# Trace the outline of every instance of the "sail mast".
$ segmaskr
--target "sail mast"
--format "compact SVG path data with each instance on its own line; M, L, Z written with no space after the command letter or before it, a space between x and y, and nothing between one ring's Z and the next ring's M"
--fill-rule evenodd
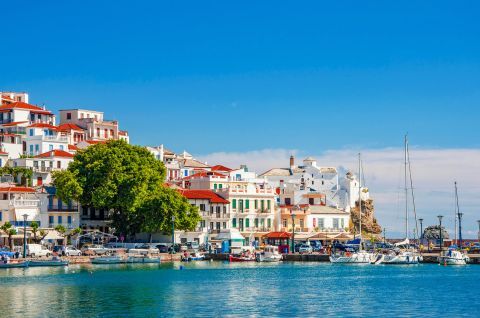
M358 154L359 160L359 182L359 223L360 235L360 239L362 239L362 207L361 188L361 153Z
M457 223L458 213L460 212L459 209L458 194L457 183L456 180L454 184L455 186L455 213L454 218L455 222L454 226L455 232L454 230L455 235L454 237L455 245L459 246L458 245L457 234Z
M408 188L407 181L408 175L407 177L408 161L407 153L408 151L408 137L409 136L405 135L405 151L404 149L405 155L405 163L404 180L405 200L405 227L406 239L408 239L409 226L408 223Z

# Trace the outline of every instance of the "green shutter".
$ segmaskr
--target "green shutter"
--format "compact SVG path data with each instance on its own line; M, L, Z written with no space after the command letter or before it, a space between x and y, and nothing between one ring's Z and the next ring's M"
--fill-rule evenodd
M232 202L232 208L235 209L236 209L236 199L233 199Z
M254 202L255 209L258 209L258 201L256 198Z
M232 221L232 227L235 228L236 228L237 224L236 226L237 221L236 223L236 218L233 218Z
M249 228L250 227L249 222L249 218L246 218L246 222L245 220L246 224L246 228Z
M258 227L258 218L255 218L255 222L254 220L255 224L255 227Z
M218 189L217 188L217 184L214 184L214 190Z
M270 230L271 226L271 219L267 219L267 226Z
M246 203L245 201L246 205L246 209L249 209L249 199L246 199Z
M270 212L271 206L271 201L269 200L268 199L267 204L268 209Z
M221 184L219 184L219 189L222 189L223 185Z
M264 210L264 200L261 200L261 209L263 213Z

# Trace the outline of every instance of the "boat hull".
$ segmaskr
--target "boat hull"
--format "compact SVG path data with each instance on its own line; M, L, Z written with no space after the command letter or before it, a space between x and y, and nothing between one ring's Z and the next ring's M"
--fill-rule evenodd
M24 262L14 263L0 264L0 269L5 268L3 269L16 268L27 268L29 266L29 262L28 261Z
M401 254L399 255L385 255L382 260L380 264L391 265L415 265L420 264L421 260L421 256L417 255L408 254L408 255Z
M467 265L468 261L469 260L465 258L459 259L460 258L444 257L439 257L439 264L441 265L456 266L460 266Z
M329 258L331 263L336 264L370 264L375 259L375 255L374 254L364 253L352 253L351 255L347 255L337 256L333 255Z
M232 262L254 262L255 260L254 258L242 257L238 257L230 255L229 257L229 261Z
M132 258L128 258L126 262L130 264L158 264L161 262L160 258L151 258L143 257L145 258L139 257L130 257Z
M70 262L66 261L30 261L29 266L30 267L55 267L68 266Z

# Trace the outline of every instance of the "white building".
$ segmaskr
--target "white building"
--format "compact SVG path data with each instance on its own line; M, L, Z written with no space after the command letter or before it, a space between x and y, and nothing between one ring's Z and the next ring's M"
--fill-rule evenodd
M50 151L55 150L68 151L68 138L65 132L59 131L58 127L49 124L41 123L36 123L27 127L27 132L26 145L27 153L31 156L35 156Z

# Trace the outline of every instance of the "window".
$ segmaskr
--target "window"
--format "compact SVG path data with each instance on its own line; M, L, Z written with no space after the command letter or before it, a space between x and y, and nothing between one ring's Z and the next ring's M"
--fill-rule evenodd
M219 189L222 189L223 185L221 184L219 184Z
M205 211L206 205L204 204L200 204L200 211Z
M72 223L72 216L67 216L67 222L70 226Z
M236 218L233 218L232 221L232 227L235 228L237 227L237 222Z
M333 227L334 229L338 229L339 227L339 220L338 218L334 218L333 221Z
M29 135L32 136L34 135L34 129L29 129Z
M218 206L216 208L216 213L219 214L220 214L221 210L221 208L222 207Z
M261 200L261 207L262 213L264 211L265 207L264 202L265 204L264 200Z
M309 203L310 205L314 205L314 198L309 198Z
M256 198L254 201L254 208L257 209L258 209L258 201Z
M250 226L250 219L248 218L245 219L245 224L246 228L249 228Z
M35 146L35 152L39 152L39 146L37 143Z
M60 145L60 150L64 150L64 146L62 145Z
M82 207L83 214L84 216L88 216L88 208L86 207Z
M267 202L267 208L269 212L271 209L271 202L269 199Z
M216 230L220 230L221 228L220 227L221 223L220 222L216 222Z
M267 219L267 226L269 230L271 227L271 219Z
M100 128L97 128L97 137L100 137Z
M304 219L300 219L299 222L300 228L303 229L304 227Z
M254 223L256 225L254 226L258 228L259 222L258 218L255 218Z
M322 230L324 229L324 218L318 218L318 228Z
M72 114L71 113L67 113L66 116L67 120L71 120L72 116Z
M211 230L214 229L214 223L212 222L210 222L210 228Z
M282 226L285 228L287 228L288 223L287 225L287 219L282 219Z
M285 198L285 205L291 205L291 199L289 198Z
M214 186L214 190L218 189L217 188L217 184L215 182Z
M246 199L245 202L245 206L248 211L249 208L249 199Z
M0 210L0 223L3 219L2 218L2 212Z
M233 199L232 202L232 208L235 209L236 209L236 199Z
M57 161L57 168L60 169L61 169L61 161Z
M49 223L52 224L54 223L54 216L49 216Z
M227 228L227 224L228 223L224 222L223 222L222 226L223 224L223 229L226 229Z
M110 131L110 135L113 139L114 137L114 131L112 128Z
M345 228L344 220L345 221L342 217L342 219L340 219L341 227L342 229Z
M241 199L237 202L239 203L239 208L240 212L243 212L244 210L244 203L243 199Z
M84 113L80 113L80 118L83 119L84 117Z
M51 143L49 146L49 151L52 151L53 150L53 146Z
M38 177L37 178L37 186L41 186L43 184L43 180L41 176L40 176Z
M41 114L38 114L37 117L38 120L41 120L42 117Z
M107 138L108 138L108 129L104 129L104 137Z

